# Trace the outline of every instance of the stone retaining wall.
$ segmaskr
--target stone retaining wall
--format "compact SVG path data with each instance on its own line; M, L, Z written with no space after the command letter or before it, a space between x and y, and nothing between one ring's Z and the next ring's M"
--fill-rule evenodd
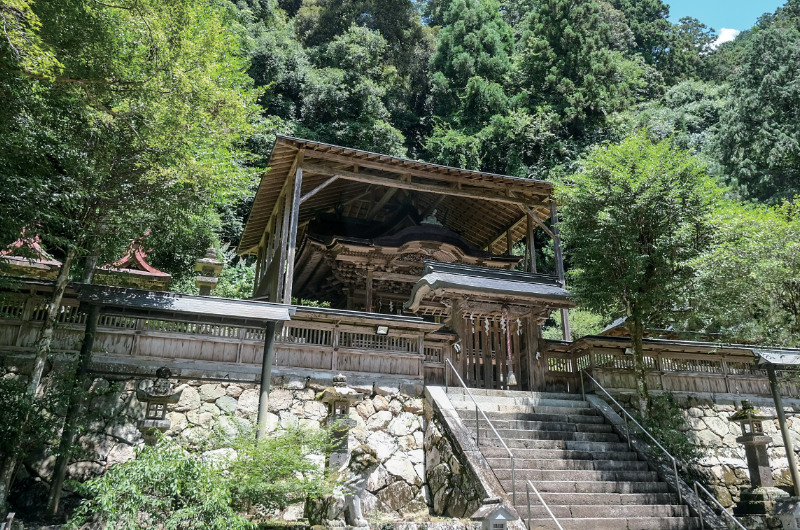
M711 491L722 505L729 508L740 500L740 491L749 487L750 483L743 447L734 440L741 435L740 426L728 419L735 411L741 409L741 399L747 399L766 416L775 417L776 411L773 401L764 397L741 395L700 394L674 393L675 398L683 409L686 425L681 429L692 441L705 447L706 456L700 463L697 470L702 474ZM765 434L773 439L768 449L775 486L791 491L791 480L783 440L776 420L763 423ZM792 437L796 458L800 459L800 417L794 418L788 417L787 421ZM635 409L637 400L630 393L620 394L614 393L614 397L629 410ZM800 411L800 400L783 399L784 409Z
M365 400L352 409L349 416L356 423L349 433L348 446L350 450L365 444L375 452L379 465L369 476L362 497L363 514L372 521L427 520L434 501L428 493L425 475L424 435L426 426L421 385L381 381L376 384L366 384L362 381L349 385L365 395ZM83 481L102 474L112 466L135 458L135 448L145 443L135 423L144 417L146 405L137 399L136 390L153 386L153 378L128 378L108 376L94 379L93 388L108 390L104 395L93 398L89 407L97 418L92 420L79 441L87 456L69 464L67 478ZM259 385L250 383L171 379L174 388L182 391L179 403L168 405L167 417L172 427L164 434L191 449L197 449L217 430L234 432L252 428L256 421L259 397ZM328 413L326 405L316 400L317 393L332 385L332 374L322 375L316 373L311 376L293 375L273 377L269 400L268 431L273 432L296 426L308 429L324 428ZM28 457L18 478L50 482L56 458L46 453ZM303 506L294 506L280 514L287 521L303 518ZM344 518L340 510L331 518Z

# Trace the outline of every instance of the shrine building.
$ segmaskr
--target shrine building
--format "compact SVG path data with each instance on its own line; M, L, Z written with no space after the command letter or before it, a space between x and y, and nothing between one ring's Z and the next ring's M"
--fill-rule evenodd
M567 310L574 305L565 286L552 183L455 168L278 135L268 163L270 169L262 178L237 253L258 257L253 299L288 304L310 300L322 302L333 312L414 316L442 325L437 332L454 336L449 342L450 360L466 383L474 387L528 389L539 386L532 365L541 334L539 328L554 310L562 310L566 341L569 337ZM557 275L537 273L533 246L535 230L542 230L554 241Z

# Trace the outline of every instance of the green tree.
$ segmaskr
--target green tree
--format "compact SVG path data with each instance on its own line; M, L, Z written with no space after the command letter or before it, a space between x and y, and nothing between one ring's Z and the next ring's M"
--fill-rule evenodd
M432 80L437 114L441 116L449 116L458 111L460 98L469 85L484 85L483 91L502 92L502 87L508 83L507 77L512 67L513 37L511 28L501 17L498 3L494 0L453 0L442 6L444 26L439 33L436 52L431 59Z
M194 216L202 216L238 192L249 173L241 164L247 157L240 147L251 132L257 94L245 72L247 64L239 54L239 37L228 28L238 25L225 5L196 0L166 3L144 0L131 0L110 4L88 1L55 0L31 5L41 24L38 34L45 49L50 50L61 65L54 76L28 70L22 57L9 68L0 69L0 92L14 94L14 107L0 111L0 129L16 131L11 136L0 138L0 158L8 176L4 185L9 197L20 197L37 207L15 210L4 193L3 211L15 212L11 224L32 228L64 256L36 347L36 355L27 393L33 395L39 389L61 299L75 266L83 256L94 254L99 259L114 259L130 240L160 222L173 227ZM18 455L6 454L0 475L0 506L4 503ZM32 164L27 157L38 155Z
M643 134L636 134L619 144L598 147L587 157L574 177L574 186L561 186L556 197L563 203L561 230L567 256L573 268L569 271L571 291L583 308L610 318L623 315L628 318L633 345L638 394L643 411L647 408L648 392L642 345L644 324L667 321L683 306L695 276L690 262L706 249L713 235L708 213L715 200L716 189L700 163L690 155L675 148L668 140L654 144Z
M645 66L641 60L633 60L626 57L624 51L611 48L613 39L607 11L597 0L544 0L525 22L526 28L519 44L518 66L522 84L529 93L532 105L545 104L555 109L572 134L580 133L593 125L604 123L607 115L626 108L635 101L636 93L644 84Z
M698 274L698 292L694 304L702 327L714 332L720 332L730 341L788 346L800 346L800 196L791 201L786 201L773 207L727 204L715 214L716 237L714 246L695 261Z
M743 56L743 62L730 87L730 103L721 116L717 147L719 159L732 184L738 188L744 196L763 201L776 202L800 192L800 125L794 117L800 95L800 86L797 82L797 72L800 67L800 30L793 25L772 24L752 29Z
M204 461L197 455L190 454L174 442L164 439L154 447L144 446L131 461L111 467L104 475L77 486L77 490L86 498L78 508L66 528L77 529L94 517L98 517L108 528L124 530L147 529L183 530L194 529L242 530L254 528L253 524L235 512L232 506L233 498L227 482L221 475L221 469L210 462Z
M666 41L666 35L672 26L669 20L669 7L660 0L610 0L613 6L624 13L635 39L635 49L645 60L647 64L654 65L658 64L663 54L667 51L668 45Z

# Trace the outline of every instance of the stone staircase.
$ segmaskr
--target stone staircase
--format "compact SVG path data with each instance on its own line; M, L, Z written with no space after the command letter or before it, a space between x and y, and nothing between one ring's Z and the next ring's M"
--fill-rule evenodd
M516 483L512 483L511 460L481 415L480 449L508 495L512 499L512 488L516 490L516 510L527 524L529 514L526 496L526 481L530 479L565 530L686 530L700 528L699 518L691 517L687 506L679 504L677 498L649 467L647 462L639 460L636 453L629 450L627 443L613 432L611 425L579 395L474 389L472 393L514 455L516 468ZM448 395L464 424L475 437L475 406L462 388L451 388ZM531 530L557 528L536 496L531 490Z

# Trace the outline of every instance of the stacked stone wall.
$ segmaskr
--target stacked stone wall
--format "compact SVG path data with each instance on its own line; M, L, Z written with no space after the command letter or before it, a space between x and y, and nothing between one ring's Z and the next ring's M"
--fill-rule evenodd
M776 417L776 409L771 399L755 396L741 396L675 393L675 397L682 409L686 423L681 429L689 439L703 447L705 455L696 468L709 489L723 506L728 508L740 501L740 492L751 486L743 446L736 442L736 438L742 434L739 424L729 421L730 416L740 409L742 399L748 400L765 416ZM791 491L791 479L783 441L777 420L763 422L764 434L773 438L768 450L775 486ZM800 416L793 418L789 416L787 420L796 456L800 460ZM635 409L637 399L628 393L613 396L630 411ZM784 409L800 410L800 400L784 399Z
M348 436L348 450L366 445L373 450L379 463L367 478L365 490L361 496L364 515L372 521L427 520L434 503L427 486L425 467L424 435L427 424L421 385L390 383L370 385L349 385L365 395L365 399L350 411L350 417L355 423ZM97 377L93 384L93 389L105 389L105 393L92 399L90 407L94 417L78 440L85 455L68 466L68 479L84 481L102 474L112 466L135 458L135 449L145 443L135 423L144 418L146 405L137 399L136 390L151 387L154 382L152 378ZM252 428L256 422L260 390L257 384L196 380L172 380L173 388L182 391L179 402L168 405L167 417L172 425L164 435L196 451L217 430L233 433ZM331 379L296 376L284 377L273 377L269 400L268 431L273 432L297 426L307 429L325 428L328 415L327 406L316 399L317 394L332 383ZM29 456L20 475L20 479L50 483L56 458L46 452ZM279 515L288 521L303 518L303 506L292 506ZM337 502L326 516L331 519L344 519L344 503Z

